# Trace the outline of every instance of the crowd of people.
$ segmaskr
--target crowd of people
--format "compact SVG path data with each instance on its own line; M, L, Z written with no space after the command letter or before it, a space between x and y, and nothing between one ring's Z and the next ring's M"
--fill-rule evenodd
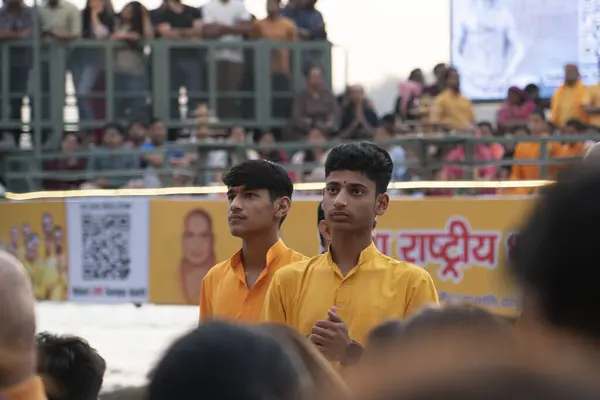
M83 338L36 332L34 292L24 266L8 252L0 252L0 391L0 398L13 400L130 399L168 400L204 397L227 400L363 399L368 400L508 399L589 400L600 398L599 370L597 348L600 332L596 317L595 230L600 220L600 173L597 154L561 172L556 183L546 188L522 223L507 270L519 285L522 301L522 314L515 318L504 317L467 303L440 303L431 275L424 268L380 254L371 239L377 220L390 206L387 190L395 168L389 152L379 146L365 141L334 146L325 161L326 188L319 209L318 227L325 251L311 259L287 247L278 232L292 206L293 182L282 165L262 160L247 160L232 167L223 178L227 188L229 233L243 241L240 251L213 267L203 280L200 296L199 326L174 341L149 372L147 384L100 395L107 362Z

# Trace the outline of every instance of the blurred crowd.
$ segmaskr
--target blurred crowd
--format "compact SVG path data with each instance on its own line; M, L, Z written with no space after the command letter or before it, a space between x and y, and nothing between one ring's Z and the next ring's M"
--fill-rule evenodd
M246 9L242 0L212 0L200 8L194 8L175 0L167 0L156 10L148 10L138 2L129 3L116 13L109 0L89 0L82 12L67 0L49 0L40 6L41 33L49 40L108 39L120 42L113 57L115 90L130 94L115 101L115 122L95 130L65 133L58 149L63 158L47 161L43 168L47 172L82 172L80 179L46 179L42 185L47 189L147 187L220 184L220 172L242 160L262 158L286 165L295 182L317 182L323 179L322 165L328 152L325 142L344 140L388 141L410 135L472 135L485 138L566 135L582 135L581 142L549 142L545 152L548 158L580 158L591 144L582 137L597 131L600 121L600 85L584 87L576 66L566 65L564 83L549 101L539 98L539 88L532 84L523 88L511 87L498 109L495 121L477 121L473 103L461 94L459 71L445 64L438 64L432 72L434 80L427 83L423 70L415 69L398 87L397 96L391 110L378 110L362 85L350 85L338 96L328 88L322 67L322 53L304 50L301 62L304 78L301 84L291 78L291 54L288 48L276 48L271 55L271 88L274 93L293 92L293 98L274 99L272 116L287 121L285 127L253 129L238 124L224 131L213 121L242 120L250 103L234 97L219 98L215 110L210 109L206 98L195 94L207 92L207 51L195 49L175 49L170 52L170 86L172 90L183 89L188 95L183 109L178 96L170 96L170 119L193 120L192 129L175 129L150 115L151 100L145 96L149 83L149 50L139 40L153 37L192 42L203 39L228 43L259 39L277 42L327 41L326 24L314 0L266 0L267 18L258 21ZM476 144L470 151L462 144L428 144L426 149L408 144L387 146L395 162L394 181L478 179L483 180L533 180L542 178L538 160L542 153L539 142L519 143L500 141ZM73 79L78 113L81 120L96 120L105 116L104 103L88 96L105 90L104 49L85 47L72 49L67 65ZM216 90L220 92L251 90L254 63L248 51L225 48L214 52L217 74ZM10 59L10 120L21 120L22 97L26 95L32 62L31 55L23 49L13 48ZM28 37L32 34L33 10L20 0L5 0L0 12L0 40ZM176 151L169 149L173 144L199 144L255 145L255 150ZM48 117L50 77L46 63L42 63L42 115ZM308 142L314 148L284 152L277 144L290 141ZM544 178L553 179L566 162L551 161ZM18 147L21 140L21 129L5 131ZM117 176L109 171L139 170L136 176ZM139 149L138 154L114 155L116 149ZM413 193L417 195L445 195L451 192L436 190ZM82 149L93 149L94 157L75 155ZM94 174L107 172L111 177L88 180ZM533 163L511 166L511 160L528 160ZM474 160L479 166L464 166L467 160ZM528 189L516 189L522 195ZM487 195L496 191L482 191Z

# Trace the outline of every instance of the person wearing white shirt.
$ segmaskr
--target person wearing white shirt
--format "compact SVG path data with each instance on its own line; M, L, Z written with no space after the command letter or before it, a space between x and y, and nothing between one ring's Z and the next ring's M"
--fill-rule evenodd
M253 30L250 13L246 9L243 1L231 0L212 0L202 8L204 26L203 31L204 37L218 40L225 43L242 42L243 36L251 34ZM227 46L214 52L214 57L217 64L216 68L217 74L217 86L218 94L222 95L226 92L234 92L239 90L244 68L244 59L243 48ZM220 98L217 104L217 116L222 119L239 117L237 100L230 98Z

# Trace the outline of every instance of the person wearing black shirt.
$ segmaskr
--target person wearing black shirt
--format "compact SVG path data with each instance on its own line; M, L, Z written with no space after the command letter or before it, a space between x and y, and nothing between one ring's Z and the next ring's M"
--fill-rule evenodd
M198 102L196 93L203 90L203 81L202 77L204 65L203 53L197 48L178 48L170 51L169 57L170 67L170 118L179 119L179 111L178 92L180 87L185 87L188 94L188 109L195 109ZM202 38L202 14L201 10L183 4L178 0L166 0L163 6L153 12L158 37L170 40L190 40Z

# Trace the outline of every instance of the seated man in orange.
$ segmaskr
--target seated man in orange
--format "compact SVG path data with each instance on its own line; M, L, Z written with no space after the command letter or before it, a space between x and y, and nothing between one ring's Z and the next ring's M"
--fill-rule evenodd
M200 299L200 320L215 319L224 319L247 322L258 322L266 293L274 273L282 266L308 258L288 248L280 238L279 233L282 224L291 208L291 199L293 191L293 184L286 170L280 165L264 160L249 160L236 165L222 178L228 189L227 196L229 207L228 221L231 234L242 239L242 248L229 259L214 266L207 274L202 283Z
M409 263L391 259L378 251L372 239L373 226L377 217L385 214L389 204L387 189L392 175L393 165L392 159L386 150L372 143L359 142L339 145L331 150L325 164L326 184L323 195L323 208L326 222L331 234L331 242L327 253L284 267L275 273L266 298L261 319L266 322L286 324L307 335L313 344L332 362L350 363L355 361L370 329L383 321L392 318L402 319L426 305L438 302L438 296L432 278L425 269Z
M514 159L519 160L532 159L531 165L523 164L513 165L511 171L510 180L538 180L542 179L541 175L540 164L535 162L541 158L541 142L521 142L517 144L514 153ZM548 135L548 126L543 110L534 110L528 118L527 125L531 136L544 137ZM559 157L561 152L561 145L556 142L546 142L547 158ZM505 190L503 194L525 195L534 193L534 189L530 188L516 188ZM548 169L548 177L545 179L551 179L557 168L550 166Z

